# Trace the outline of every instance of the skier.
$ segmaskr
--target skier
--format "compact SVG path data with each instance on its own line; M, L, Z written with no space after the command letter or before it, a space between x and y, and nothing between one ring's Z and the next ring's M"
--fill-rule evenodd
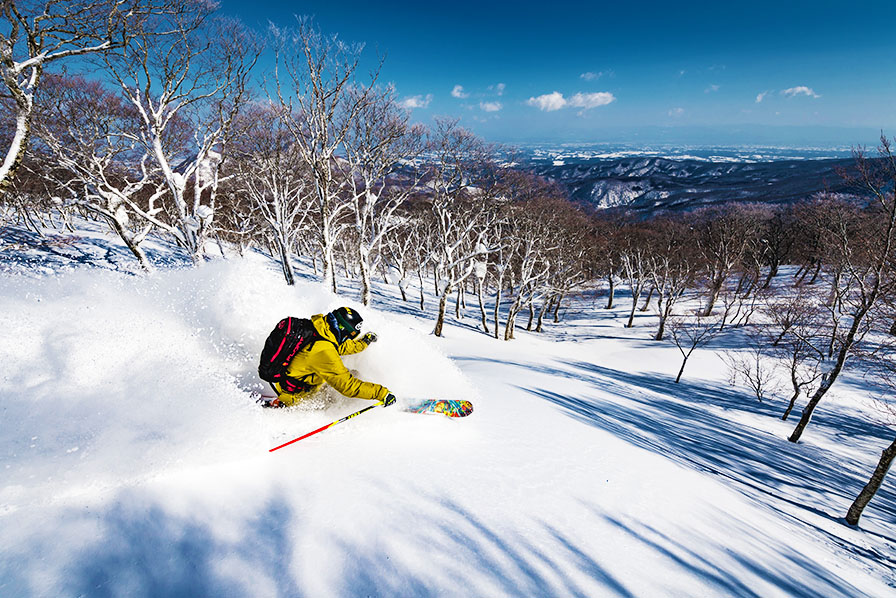
M381 401L385 407L395 403L396 397L384 386L358 379L343 364L340 356L358 353L377 340L376 334L370 331L357 339L360 334L362 319L358 312L347 307L341 307L327 314L316 314L310 318L316 333L316 338L293 357L286 370L289 381L271 383L278 396L262 405L266 407L286 407L295 405L316 391L326 382L344 396Z

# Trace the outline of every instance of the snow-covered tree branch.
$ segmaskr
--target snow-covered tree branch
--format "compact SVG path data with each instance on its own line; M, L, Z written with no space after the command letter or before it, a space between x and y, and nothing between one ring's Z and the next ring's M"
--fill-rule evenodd
M172 208L166 220L156 224L170 234L197 261L202 255L204 241L214 218L220 166L225 157L234 118L247 93L250 73L260 52L260 45L253 34L234 19L214 16L216 6L210 2L192 2L188 0L171 0L167 12L148 18L121 48L103 55L105 66L139 116L141 126L135 132L158 167L167 185Z

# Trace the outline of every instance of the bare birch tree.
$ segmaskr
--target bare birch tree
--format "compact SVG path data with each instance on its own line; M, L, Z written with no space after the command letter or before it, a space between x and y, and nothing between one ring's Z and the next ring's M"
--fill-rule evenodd
M763 334L759 335L763 351L770 356L779 360L783 365L790 383L791 393L788 404L782 416L782 420L787 420L797 401L804 391L817 383L822 374L821 367L826 357L824 326L822 315L821 303L815 293L811 292L809 287L798 287L782 296L764 297L759 311L765 320L762 327Z
M390 281L398 287L403 301L407 301L407 279L411 272L415 271L420 272L426 267L418 259L418 250L424 243L422 231L423 227L419 218L412 215L403 214L397 226L391 227L383 237L383 251L385 255L384 267L387 271L387 275Z
M220 165L225 156L233 122L247 93L250 73L260 52L260 45L252 34L236 20L213 15L217 5L207 1L172 0L166 13L149 18L121 49L103 54L106 68L140 116L141 126L137 133L158 167L168 187L171 208L164 218L149 218L154 225L172 235L178 244L188 251L194 262L201 258L204 242L212 224L220 178Z
M584 241L581 232L585 228L580 213L565 200L554 194L552 189L543 187L535 181L516 181L530 190L521 194L528 200L513 203L506 214L506 230L501 235L507 246L506 268L511 272L511 282L508 287L512 299L508 307L504 338L508 340L513 338L516 317L524 307L529 306L530 321L526 328L531 330L535 315L535 302L542 302L538 320L541 325L549 297L556 296L559 289L565 287L564 277L573 274L576 260L570 259L576 253L572 245Z
M496 172L487 147L470 132L458 127L456 121L438 120L428 147L433 161L425 181L432 193L431 204L434 228L433 258L438 282L439 307L434 332L437 337L442 335L448 299L459 284L474 272L478 257L482 256L486 244L488 228L496 220L499 199L493 195L496 181Z
M347 104L358 104L357 113L351 110L340 112L339 119L350 119L337 127L346 129L342 145L346 160L334 162L350 194L351 213L357 235L356 260L361 279L361 294L364 305L371 303L371 277L377 266L383 239L400 221L395 215L398 208L416 191L420 172L415 163L423 150L424 134L423 127L409 124L409 114L398 106L393 88L379 89L361 89L354 87L346 92ZM359 95L367 98L354 98Z
M635 225L628 225L622 236L620 253L621 273L627 282L630 290L632 303L628 318L625 327L629 328L633 327L635 313L641 294L650 279L649 262L650 249L649 238L651 232L648 228Z
M83 208L104 218L138 260L145 271L154 269L141 244L154 226L150 221L161 211L160 201L166 190L158 171L134 131L139 127L139 118L132 106L97 82L78 77L50 77L41 95L46 97L35 124L36 132L51 153L54 161L62 169L43 169L43 175L54 180L57 186L67 190L69 203Z
M808 424L816 407L841 374L849 359L869 329L870 320L874 309L884 296L889 282L894 275L893 253L896 246L896 161L888 139L882 135L879 150L880 160L869 160L860 149L855 152L858 175L854 182L870 195L872 202L869 215L860 231L851 230L843 220L831 223L837 242L835 247L844 264L843 282L850 290L842 295L843 319L842 333L837 335L831 361L825 368L821 384L812 396L803 411L799 422L788 440L797 442Z
M780 382L777 365L767 352L763 335L755 332L747 336L749 339L746 351L727 351L721 356L727 366L731 384L734 385L742 381L750 387L759 402L764 402L768 395L780 389Z
M516 229L513 247L514 252L512 260L514 283L511 288L511 301L508 307L504 335L504 340L510 340L514 338L514 333L516 318L521 309L528 303L534 300L536 294L539 290L539 284L547 278L550 268L550 264L546 259L547 248L544 243L551 242L533 219L526 218Z
M763 253L765 263L768 267L768 272L762 286L766 289L770 287L773 278L777 276L781 265L786 263L791 258L794 241L794 219L792 207L776 209L770 217L765 221L763 238L765 251Z
M649 270L656 295L656 310L659 320L654 340L664 340L666 321L672 315L674 306L685 292L692 286L696 272L695 256L691 255L692 243L688 229L680 220L667 218L653 224L658 224L659 234L650 257Z
M687 363L696 348L704 345L713 339L719 332L718 321L712 317L702 316L696 312L686 315L674 315L669 317L669 329L674 342L681 354L683 359L674 383L679 383Z
M892 429L896 427L896 405L892 399L896 386L896 348L888 339L872 358L880 380L884 383L886 389L883 396L877 401L882 415L882 421ZM881 451L880 458L869 479L858 494L849 508L845 518L848 524L857 526L865 509L881 487L896 457L896 438L888 446ZM894 290L893 285L895 281L891 280L888 291L891 300Z
M892 443L881 452L881 457L869 480L854 500L847 512L846 517L846 522L853 526L858 525L861 516L868 504L875 495L881 486L896 456L896 438Z
M15 119L14 130L0 166L0 190L3 190L21 162L27 147L36 104L36 94L40 88L44 72L50 66L76 57L105 52L120 46L127 41L132 31L149 13L163 9L163 3L154 0L75 0L64 2L56 0L3 0L0 4L0 72L4 87L3 99L10 102L14 108L11 112Z
M752 242L759 237L759 232L762 221L760 211L751 205L730 204L717 208L706 208L694 214L697 221L695 240L706 264L707 276L707 298L704 309L703 315L708 316L712 313L719 295L728 279L735 270L743 266ZM737 285L742 288L742 284Z
M309 175L295 145L288 121L293 116L285 113L279 105L261 104L250 108L240 118L240 133L234 142L234 191L245 196L258 211L266 226L268 236L273 242L285 281L289 285L294 285L295 279L292 254L296 247L296 237L308 231L304 226L311 212L311 183Z
M277 54L276 87L272 94L286 112L294 115L292 133L297 147L310 175L314 193L319 246L323 261L323 282L329 289L336 290L334 253L338 244L338 221L351 206L343 197L345 180L335 176L334 166L347 135L368 102L376 81L378 71L373 74L368 84L359 83L357 73L363 49L361 44L347 44L334 35L324 35L308 17L300 17L296 29L272 29Z

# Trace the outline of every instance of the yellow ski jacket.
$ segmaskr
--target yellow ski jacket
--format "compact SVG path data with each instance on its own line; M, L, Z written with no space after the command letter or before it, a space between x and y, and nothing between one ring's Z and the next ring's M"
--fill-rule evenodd
M275 386L278 392L278 399L287 406L292 406L317 390L325 382L347 397L375 400L383 400L391 392L381 385L360 380L352 375L342 362L340 356L361 352L369 345L365 342L353 339L347 339L339 345L323 314L317 314L310 318L321 339L300 351L292 360L287 369L287 376L300 379L313 387L307 391L293 394L284 392L278 383Z

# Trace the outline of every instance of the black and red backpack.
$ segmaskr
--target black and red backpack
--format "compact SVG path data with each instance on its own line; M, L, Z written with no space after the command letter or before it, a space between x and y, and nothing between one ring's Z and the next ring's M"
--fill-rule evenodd
M283 391L290 393L302 392L310 390L311 386L300 379L289 377L286 373L290 362L299 351L322 338L317 332L311 320L304 318L287 317L281 320L268 336L261 354L258 370L258 374L260 378L272 384L278 383Z

